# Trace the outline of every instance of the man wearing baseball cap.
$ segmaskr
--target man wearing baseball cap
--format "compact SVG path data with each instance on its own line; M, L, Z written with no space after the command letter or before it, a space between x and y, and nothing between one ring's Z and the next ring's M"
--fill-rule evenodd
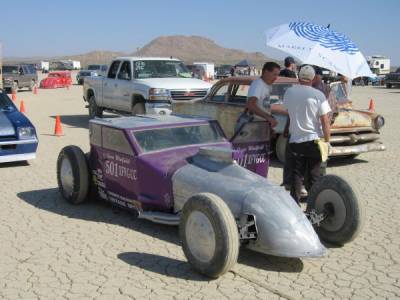
M289 56L285 58L284 63L285 67L282 71L281 69L279 76L293 78L297 78L296 73L296 66L294 58L290 56Z
M299 72L299 85L294 85L285 92L283 100L283 104L288 111L290 124L289 127L290 136L289 143L290 150L293 154L292 166L293 172L291 187L291 196L299 203L301 195L302 182L303 176L309 179L309 189L320 175L320 169L322 160L320 151L317 142L320 138L324 138L325 142L329 142L330 136L330 128L328 114L331 110L326 98L322 92L312 87L312 85L315 75L315 71L313 67L309 65L304 65Z

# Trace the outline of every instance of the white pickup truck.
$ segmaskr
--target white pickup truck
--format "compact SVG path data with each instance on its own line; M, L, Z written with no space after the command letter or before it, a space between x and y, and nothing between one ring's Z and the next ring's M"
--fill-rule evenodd
M187 100L204 97L210 88L211 84L202 80L191 78L191 74L186 67L180 60L172 58L138 57L120 57L113 60L105 77L89 77L85 79L83 89L84 93L83 98L88 104L89 114L91 118L96 117L101 117L104 110L135 114L169 114L171 111L171 101Z

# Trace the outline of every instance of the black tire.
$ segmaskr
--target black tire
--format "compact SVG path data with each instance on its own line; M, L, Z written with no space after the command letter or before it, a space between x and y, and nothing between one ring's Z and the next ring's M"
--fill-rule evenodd
M66 146L61 151L58 157L57 164L57 179L60 192L67 201L73 204L79 204L85 202L87 199L89 188L89 169L85 155L79 147L75 146Z
M91 95L89 98L88 102L89 104L89 115L90 119L97 117L101 118L103 115L103 108L99 107L96 102L94 95Z
M19 82L14 81L11 88L11 93L15 93L13 92L17 93L19 88L18 83Z
M145 114L145 106L144 102L138 102L134 103L134 104L132 108L132 115L136 115Z
M94 175L93 175L91 171L92 169L90 163L90 152L86 152L88 153L85 153L85 157L88 168L89 177L89 181L88 196L87 195L88 200L96 200L98 195L97 192L97 186L95 183Z
M387 86L385 87L390 89L392 86L392 84L387 83L386 85Z
M32 91L33 90L35 85L35 81L33 80L32 79L29 87L29 91Z
M215 195L208 193L201 193L190 198L183 207L179 230L182 243L183 250L187 259L194 269L200 273L212 278L217 278L230 270L237 261L239 250L239 239L237 225L233 216L228 206L222 199ZM205 226L213 229L204 235L192 233L197 231L190 230L193 226L193 220L196 220L194 216L201 216L206 218L211 226ZM211 243L215 246L208 254L209 258L200 259L201 253L195 253L203 250L192 249L194 246L199 247L204 249L204 245L207 244L206 235L215 237L210 239ZM196 223L202 228L204 228L204 223ZM197 240L192 243L190 243L191 237Z
M287 142L287 138L282 135L284 134L280 134L276 141L275 146L275 153L278 160L283 164L285 163L285 157Z
M362 201L357 196L352 188L345 180L338 176L334 175L327 175L320 178L312 187L308 197L307 211L315 210L318 214L325 212L328 213L327 217L315 228L317 233L321 239L327 242L340 245L347 243L355 239L363 227L364 217L364 206Z

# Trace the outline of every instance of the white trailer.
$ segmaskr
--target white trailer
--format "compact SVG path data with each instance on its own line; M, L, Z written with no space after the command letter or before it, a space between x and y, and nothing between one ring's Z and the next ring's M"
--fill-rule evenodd
M193 65L198 66L204 67L203 68L205 72L205 76L206 74L207 79L213 80L215 76L214 65L214 63L202 62L194 62Z
M390 73L390 59L384 56L380 55L374 55L372 56L368 56L367 59L368 64L372 72L377 75L384 75Z
M72 61L72 68L75 70L79 70L81 69L81 65L80 61Z
M48 72L50 67L50 63L47 61L41 61L40 64L40 69L45 72Z

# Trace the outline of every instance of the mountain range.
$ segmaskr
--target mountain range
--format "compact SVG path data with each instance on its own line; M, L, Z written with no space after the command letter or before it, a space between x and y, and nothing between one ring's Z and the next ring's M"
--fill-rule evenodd
M4 62L38 62L42 60L52 61L57 60L80 60L82 68L88 64L108 64L114 57L123 56L148 56L175 57L183 60L187 65L197 61L201 61L212 62L216 64L237 64L240 60L247 59L260 67L268 59L262 52L247 52L242 50L225 48L219 45L214 41L208 38L197 36L189 36L177 35L175 36L162 36L155 39L144 46L131 53L127 53L114 51L105 51L95 50L84 54L60 56L48 57L28 57L22 58L12 57L4 58Z

